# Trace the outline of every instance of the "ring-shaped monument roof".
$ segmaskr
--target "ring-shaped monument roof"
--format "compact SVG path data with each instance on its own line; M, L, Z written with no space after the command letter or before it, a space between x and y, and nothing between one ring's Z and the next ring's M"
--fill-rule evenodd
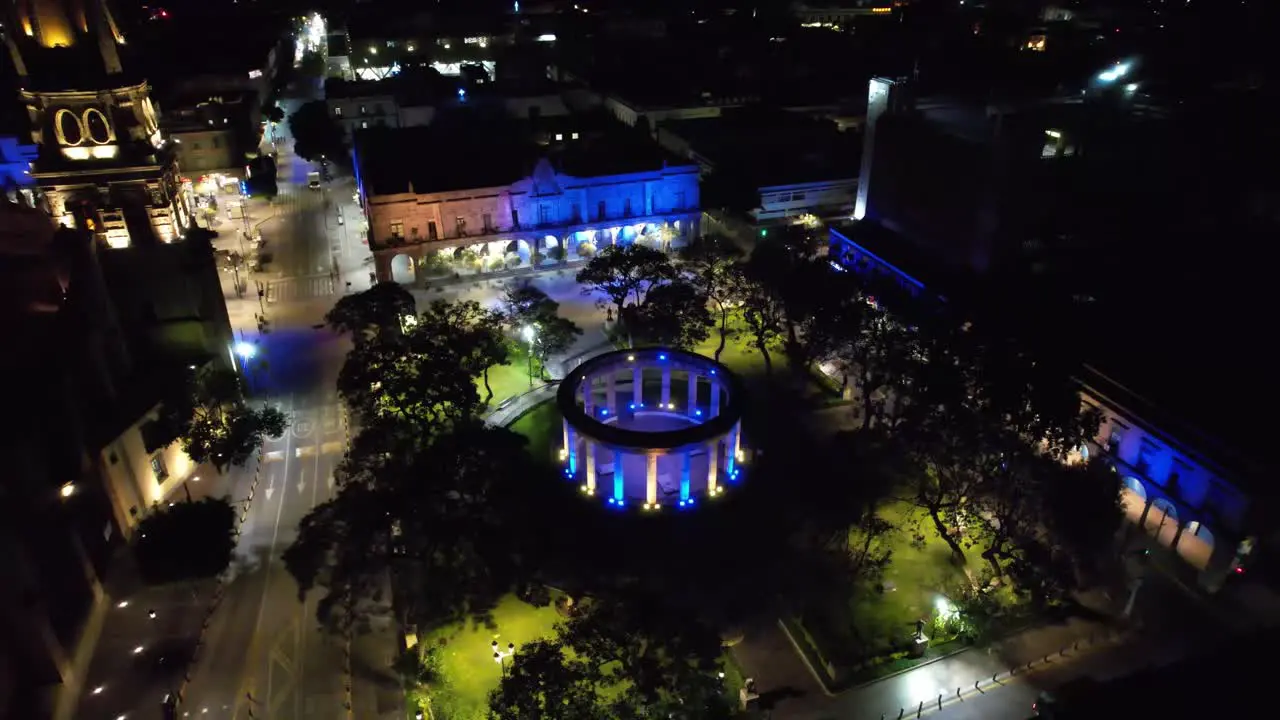
M740 419L744 395L743 385L735 374L722 364L710 358L685 351L659 347L649 347L614 351L596 356L579 365L560 382L557 397L557 404L563 418L582 434L610 446L635 449L668 450L710 441L726 435ZM720 403L718 414L699 424L673 430L657 431L633 430L606 423L588 415L577 402L577 394L583 379L611 368L616 372L637 366L647 369L669 367L673 370L696 371L702 377L715 377L728 392L727 401Z

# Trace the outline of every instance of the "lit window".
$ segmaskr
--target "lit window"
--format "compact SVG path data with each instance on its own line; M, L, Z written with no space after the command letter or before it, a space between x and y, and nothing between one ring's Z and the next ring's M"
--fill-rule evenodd
M558 141L563 141L563 134L557 133L555 136L555 140Z
M163 482L168 476L167 470L164 464L163 457L159 454L157 454L151 458L151 468L157 482Z
M367 129L368 127L368 122L366 121L362 121L361 124L361 128L363 129Z
M579 133L575 132L574 131L571 135L571 139L575 140L579 139Z
M335 107L334 110L335 116L341 117L342 115L342 111L341 107Z
M404 233L404 224L402 220L394 220L390 222L390 230L392 237L398 238L402 238Z

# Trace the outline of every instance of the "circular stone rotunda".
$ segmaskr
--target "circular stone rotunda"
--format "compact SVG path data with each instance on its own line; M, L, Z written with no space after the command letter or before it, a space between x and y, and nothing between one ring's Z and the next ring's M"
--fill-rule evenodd
M587 496L605 495L608 505L619 509L635 504L650 512L665 506L691 508L699 496L714 498L740 479L742 459L741 409L744 396L739 380L724 366L705 356L660 347L609 352L589 359L568 374L560 384L556 401L564 421L561 454L565 476L577 482Z

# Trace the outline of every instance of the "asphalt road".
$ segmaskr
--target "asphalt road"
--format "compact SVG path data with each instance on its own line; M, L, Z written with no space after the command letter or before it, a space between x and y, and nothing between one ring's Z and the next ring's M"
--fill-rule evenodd
M292 155L285 122L277 127L280 197L270 206L254 204L249 221L260 228L272 258L262 273L253 274L245 299L228 293L228 306L237 335L258 348L246 371L256 399L279 407L290 419L287 435L266 443L258 468L252 465L234 476L232 497L249 500L231 577L205 634L203 648L184 696L182 715L216 718L268 718L283 720L400 717L403 705L388 669L396 641L389 618L375 618L371 632L357 637L352 644L352 711L348 713L343 639L323 632L315 619L316 592L303 599L279 557L294 539L299 520L334 494L333 474L346 449L347 429L334 384L347 348L344 340L317 326L345 286L346 278L365 274L359 233L336 220L340 205L346 220L358 221L348 179L318 192L305 186L312 165ZM271 331L259 334L254 316L263 311ZM264 285L261 300L255 292L258 281ZM239 222L219 230L238 231Z

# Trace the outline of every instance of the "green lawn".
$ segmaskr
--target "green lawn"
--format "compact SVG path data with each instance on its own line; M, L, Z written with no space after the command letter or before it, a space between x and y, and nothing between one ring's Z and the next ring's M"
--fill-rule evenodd
M728 323L729 333L725 348L718 360L743 378L754 378L765 375L765 367L763 357L754 347L750 347L751 335L742 320L732 315ZM712 358L719 344L718 325L712 329L709 339L693 349L696 353ZM787 360L784 354L779 350L769 353L775 373L785 372Z
M552 463L558 462L558 452L562 443L562 424L561 417L554 401L547 401L538 405L520 417L509 426L511 430L529 439L528 449L536 459Z
M529 392L529 354L515 346L506 364L489 367L489 387L493 387L493 401L489 401L489 407L496 407L509 398L519 395L523 392ZM476 386L480 392L480 400L484 400L486 393L484 387L484 377L476 378ZM538 372L538 366L534 365L534 373ZM538 383L535 377L534 382Z
M938 599L954 588L968 582L964 569L952 563L950 547L937 534L923 511L906 503L894 502L881 507L877 513L894 527L890 543L893 555L882 582L885 591L881 594L872 589L859 595L852 604L851 615L859 635L872 647L913 635L917 620L932 620ZM916 532L923 536L923 546L913 545L913 536Z
M464 718L481 718L486 716L489 693L499 685L502 670L493 658L492 642L496 640L502 648L514 642L517 654L524 643L554 635L559 616L553 607L536 608L511 595L506 595L488 615L438 629L423 640L429 645L440 647L440 670L445 679L452 706L458 716Z

